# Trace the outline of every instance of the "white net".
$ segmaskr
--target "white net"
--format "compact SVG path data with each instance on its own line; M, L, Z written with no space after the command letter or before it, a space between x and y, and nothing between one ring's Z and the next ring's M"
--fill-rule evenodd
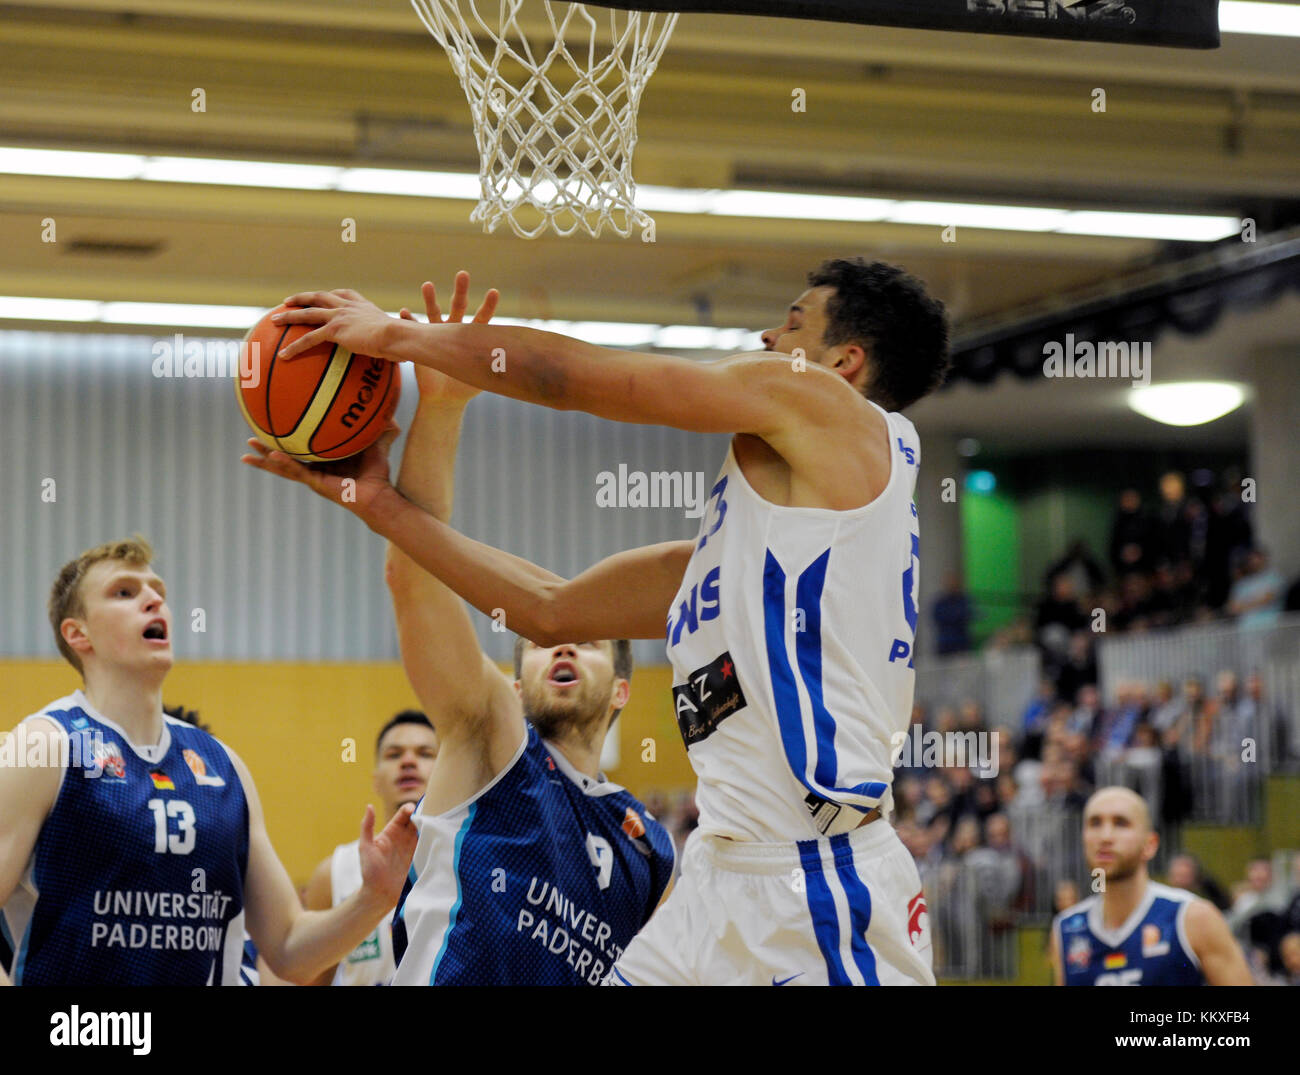
M491 233L505 219L519 237L535 238L548 228L565 237L581 229L596 238L606 226L624 238L639 229L643 239L653 241L653 221L635 206L635 185L631 171L639 100L677 22L677 14L601 9L599 18L582 4L535 0L411 0L423 24L448 53L470 104L480 156L481 198L471 217Z

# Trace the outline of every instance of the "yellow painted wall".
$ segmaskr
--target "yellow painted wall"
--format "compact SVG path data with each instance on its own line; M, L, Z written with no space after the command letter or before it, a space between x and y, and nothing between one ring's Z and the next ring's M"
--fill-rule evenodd
M304 883L314 865L338 843L356 838L366 803L373 801L370 779L375 734L394 712L418 705L397 662L308 664L181 662L168 674L163 702L199 710L201 720L248 763L262 800L272 841L295 883ZM642 798L652 791L673 793L694 788L695 783L672 711L670 668L650 665L634 672L631 700L618 720L620 764L607 775ZM27 715L80 687L80 679L65 662L51 661L0 661L0 679L5 685L6 702L0 717L0 729L9 729ZM343 739L356 740L356 763L343 762ZM647 737L654 740L654 761L642 761Z

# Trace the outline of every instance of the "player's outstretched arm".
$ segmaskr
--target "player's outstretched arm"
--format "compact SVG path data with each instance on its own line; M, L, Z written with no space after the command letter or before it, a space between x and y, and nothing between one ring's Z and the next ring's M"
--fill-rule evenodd
M1247 986L1254 984L1245 957L1218 909L1207 900L1198 898L1187 907L1185 924L1188 941L1199 960L1208 985Z
M409 804L402 807L381 833L374 833L374 810L368 806L361 830L362 888L337 906L325 911L304 911L288 873L271 845L260 801L251 774L242 759L227 746L228 753L240 777L249 809L249 857L244 889L244 906L247 928L263 958L276 975L298 984L307 984L342 959L373 931L398 902L414 851L417 839Z
M16 738L6 746L0 744L0 908L5 905L21 881L43 825L57 797L63 767L51 764L32 765L26 763L39 755L48 760L60 759L64 732L48 720L30 721L7 734ZM11 985L4 968L0 966L0 986Z
M412 560L398 545L389 544L386 559L386 579L392 596L404 669L421 705L439 733L444 749L454 749L458 740L473 739L472 761L487 760L491 773L514 752L523 734L522 711L509 681L482 653L475 631L461 598ZM449 522L453 507L456 458L465 406L478 391L431 369L420 368L415 372L420 399L408 435L396 486L404 498L438 520ZM465 313L469 278L466 272L457 276L449 320L459 322ZM435 290L427 281L421 290L430 324L441 322ZM490 291L475 317L477 323L489 321L496 304L496 292Z
M696 432L742 432L762 436L780 450L779 440L816 418L823 427L834 418L853 391L842 378L816 365L771 352L746 354L707 364L669 355L620 351L600 347L556 333L516 326L414 323L390 317L354 291L303 292L285 299L288 305L300 307L275 315L276 323L318 326L280 352L289 359L328 339L362 353L433 368L475 388L558 409L579 410L622 422L663 425Z

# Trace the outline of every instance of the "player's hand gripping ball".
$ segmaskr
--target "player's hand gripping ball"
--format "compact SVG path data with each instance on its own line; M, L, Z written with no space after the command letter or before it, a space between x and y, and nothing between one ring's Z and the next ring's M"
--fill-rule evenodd
M277 361L278 355L287 345L313 329L311 325L276 325L270 317L289 308L282 305L268 312L248 333L236 385L237 399L245 418L261 442L306 463L344 459L362 452L380 437L396 410L400 394L399 366L383 359L354 354L333 342L324 341L291 361Z

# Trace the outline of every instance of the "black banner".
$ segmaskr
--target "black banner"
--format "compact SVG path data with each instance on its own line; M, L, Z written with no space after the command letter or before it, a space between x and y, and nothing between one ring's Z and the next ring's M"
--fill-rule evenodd
M1197 48L1219 47L1218 0L680 0L674 4L665 0L635 0L607 3L601 5L627 9L757 15L837 21L922 29L1039 36L1105 42Z

